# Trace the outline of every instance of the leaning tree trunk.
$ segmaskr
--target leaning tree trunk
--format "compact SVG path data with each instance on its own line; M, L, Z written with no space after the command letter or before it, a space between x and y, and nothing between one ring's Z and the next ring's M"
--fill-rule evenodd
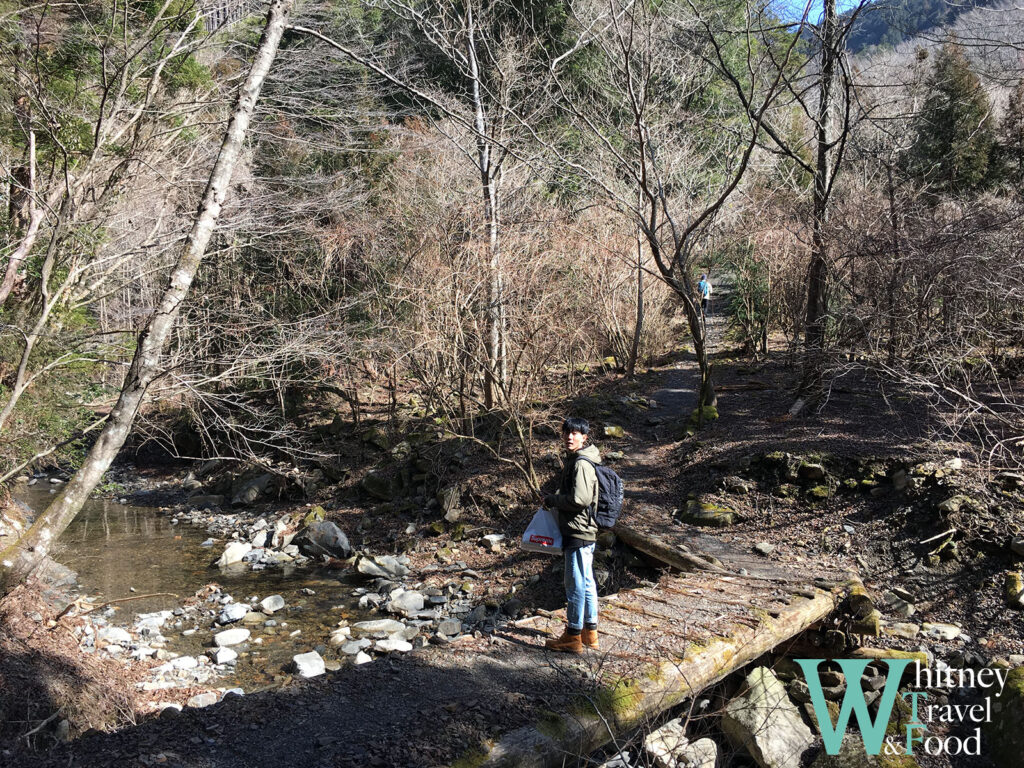
M242 88L194 223L158 306L139 336L136 352L115 406L105 427L80 468L57 497L18 541L0 553L0 596L27 577L49 552L54 541L74 518L118 453L126 439L149 387L157 374L160 357L181 305L193 281L217 222L260 90L275 57L293 0L272 0L266 24L248 77Z
M816 132L816 162L814 178L812 240L811 258L807 282L807 301L805 321L805 358L801 393L804 398L813 397L819 388L824 365L825 329L827 318L827 247L825 229L828 223L831 181L829 125L833 109L833 89L836 59L839 54L837 46L837 29L836 0L825 0L821 53L822 57Z

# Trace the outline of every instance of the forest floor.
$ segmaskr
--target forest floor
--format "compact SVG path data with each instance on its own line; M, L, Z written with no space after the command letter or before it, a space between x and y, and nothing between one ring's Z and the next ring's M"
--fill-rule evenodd
M754 363L728 347L721 318L712 327L720 416L689 437L685 431L698 374L691 355L664 362L631 380L612 372L596 378L592 391L563 407L590 418L602 453L622 452L612 463L629 488L623 523L689 530L683 514L694 501L726 507L735 513L735 525L712 532L721 542L743 552L768 543L779 562L856 569L878 595L897 585L914 596L914 622L941 621L962 627L958 640L878 638L876 643L928 649L948 661L976 654L986 659L1024 654L1024 636L1018 614L1005 608L1001 580L1015 565L1005 539L1022 521L1018 494L1000 489L978 461L972 444L950 440L922 398L854 371L832 382L828 397L818 408L791 419L793 372L780 352ZM532 643L503 638L500 633L466 635L452 643L341 670L323 677L228 699L207 708L147 717L111 733L91 733L42 753L28 753L20 744L6 745L2 765L104 766L149 765L231 768L246 766L436 766L450 763L475 745L536 718L537 711L557 708L593 682L600 658L567 659L543 650L543 635ZM508 540L498 551L447 533L410 542L405 532L412 521L422 529L425 521L407 514L369 509L350 489L325 488L321 499L343 531L362 530L358 546L375 552L405 550L413 570L454 557L483 575L480 601L518 598L526 615L563 606L560 561L521 552L514 544L534 510L518 479L478 454L462 467L473 488L461 520L465 530L506 533ZM0 669L5 686L15 679L10 664L17 649L21 675L34 669L42 680L63 669L65 681L86 673L71 649L37 645L30 631L10 632L46 609L29 602L5 606L0 622L9 636ZM788 460L820 464L828 471L827 492L817 499L800 479L784 477ZM656 582L659 574L634 557L615 576L616 588ZM558 463L558 442L553 434L535 458L540 472L553 479ZM955 493L974 499L971 516L938 512L937 505ZM938 544L927 540L951 527L958 528L956 552L928 557ZM623 426L623 438L603 438L605 425Z

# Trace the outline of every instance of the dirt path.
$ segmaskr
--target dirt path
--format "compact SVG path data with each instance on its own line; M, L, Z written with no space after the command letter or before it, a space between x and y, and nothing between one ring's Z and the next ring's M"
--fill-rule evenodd
M493 739L567 706L623 660L595 654L574 658L544 652L542 640L559 627L557 613L540 613L542 621L499 630L493 635L466 636L447 646L431 646L403 657L388 657L309 681L228 699L211 707L150 719L115 733L86 736L41 757L20 754L4 756L4 766L93 766L163 765L193 768L247 768L251 766L401 766L423 768L450 764L486 739ZM680 440L682 426L694 404L693 393L698 374L691 358L646 375L637 394L658 401L656 409L621 408L632 412L624 440L599 440L606 455L620 449L624 457L614 463L626 480L629 493L624 522L647 534L682 542L756 578L761 557L751 547L778 527L783 518L752 516L734 529L707 531L679 524L677 513L691 498L713 490L723 462L753 451L778 449L780 435L799 445L815 425L779 425L770 418L772 411L785 412L770 389L727 395L725 415L692 440ZM825 523L818 514L785 518L785 525L809 527L809 534L789 527L773 539L777 548L771 562L803 568L826 561L809 543L823 537ZM526 562L556 589L561 564L527 557L511 548L494 567L522 573ZM724 350L726 285L720 285L709 326L713 354ZM711 626L695 626L691 629L722 632L715 610ZM736 373L723 363L721 380L736 382ZM699 587L705 595L715 593L713 582ZM629 632L628 625L615 626L618 636ZM655 599L675 600L668 592Z

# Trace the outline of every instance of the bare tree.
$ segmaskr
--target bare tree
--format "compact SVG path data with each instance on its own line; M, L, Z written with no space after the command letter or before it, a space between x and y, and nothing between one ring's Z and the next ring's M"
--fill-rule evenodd
M424 57L441 57L443 72L436 72L437 66L424 68L421 61L403 62L388 50L375 50L362 41L348 44L312 28L297 25L292 28L320 40L342 54L363 65L413 98L429 119L440 112L443 117L468 130L453 133L438 121L434 125L455 143L462 155L472 162L479 179L489 277L484 312L487 355L484 368L484 403L488 411L497 405L496 388L506 385L509 367L502 259L504 173L523 132L518 129L520 121L530 122L536 101L528 96L525 69L528 53L536 40L517 30L506 18L513 12L512 4L473 2L454 5L441 2L414 4L396 0L380 0L374 3L413 30L413 38L424 45ZM436 74L458 83L453 89L438 88Z
M784 74L797 44L794 36L785 45L757 51L750 28L735 30L734 37L745 58L745 82L734 76L747 116L739 121L711 106L697 106L714 73L702 64L716 53L722 56L723 39L706 33L712 28L685 4L667 3L655 7L614 0L596 10L583 4L575 8L581 33L579 47L596 50L607 69L601 75L604 102L563 72L567 55L551 62L555 102L578 131L589 137L590 161L561 157L599 190L614 206L638 226L659 274L681 300L688 323L700 372L697 402L700 417L704 406L716 404L704 319L698 307L693 271L733 193L739 188L759 141L765 117L785 87ZM622 115L621 121L609 123L609 117Z
M251 69L241 90L193 226L173 270L159 305L140 334L136 351L117 402L106 425L81 466L62 491L19 540L0 553L0 590L5 593L28 576L47 554L56 539L73 519L114 459L126 439L149 387L160 370L160 358L178 312L199 267L217 222L262 84L272 64L285 27L292 0L273 0Z

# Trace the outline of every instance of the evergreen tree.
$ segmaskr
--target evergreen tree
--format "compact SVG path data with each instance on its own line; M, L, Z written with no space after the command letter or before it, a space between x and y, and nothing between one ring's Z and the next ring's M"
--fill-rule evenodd
M1001 123L999 134L1000 143L1001 169L1007 182L1017 187L1024 182L1024 80L1022 80L1010 95L1006 112Z
M917 121L917 134L911 157L914 175L924 182L940 190L957 193L977 191L989 180L995 143L989 100L978 78L972 71L963 49L954 41L947 41L938 54L928 84L928 95Z

